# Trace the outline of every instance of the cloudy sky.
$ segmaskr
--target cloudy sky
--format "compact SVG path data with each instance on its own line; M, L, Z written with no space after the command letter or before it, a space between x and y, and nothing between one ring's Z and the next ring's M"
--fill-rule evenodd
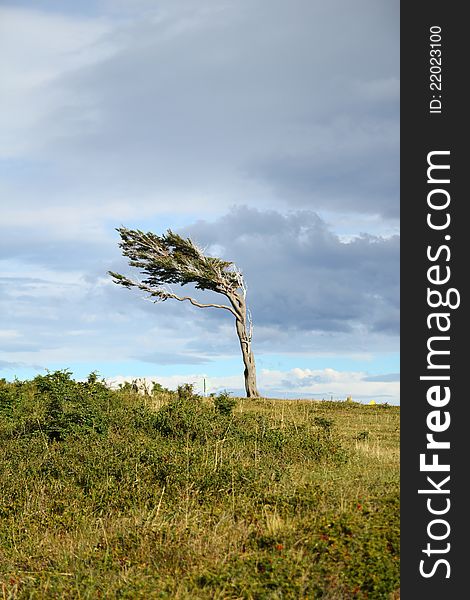
M254 346L261 392L272 397L329 397L395 403L399 402L399 153L399 0L119 0L0 0L0 377L23 379L53 369L69 368L78 379L95 370L108 379L151 377L170 387L186 381L205 382L209 391L227 389L242 393L242 363L231 315L225 311L203 310L170 301L156 305L112 283L106 271L129 272L118 246L117 226L162 233L169 228L194 239L210 253L236 262L245 275L254 323Z

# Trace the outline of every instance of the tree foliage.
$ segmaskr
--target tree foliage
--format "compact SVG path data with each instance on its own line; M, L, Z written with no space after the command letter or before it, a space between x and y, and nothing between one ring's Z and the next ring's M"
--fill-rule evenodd
M202 250L189 238L184 239L169 229L162 237L150 232L145 233L139 230L132 230L122 227L117 229L121 237L120 247L123 251L123 255L129 258L129 265L138 268L145 277L141 282L136 282L121 274L110 272L115 282L126 287L137 287L147 292L153 297L164 300L175 296L164 286L168 284L176 284L185 285L189 283L194 283L196 288L202 290L209 290L226 295L235 294L238 288L245 289L242 274L232 262L205 255Z

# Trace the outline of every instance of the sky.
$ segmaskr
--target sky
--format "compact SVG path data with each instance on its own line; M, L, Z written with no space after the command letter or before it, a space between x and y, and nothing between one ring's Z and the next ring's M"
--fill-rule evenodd
M114 285L107 270L134 275L119 251L117 227L123 226L161 234L169 228L194 240L210 254L235 262L244 273L254 325L253 342L261 394L281 398L327 398L399 403L399 1L391 0L170 0L0 1L0 377L25 379L55 369L69 369L77 379L95 371L112 383L148 377L172 388L187 381L210 392L243 393L243 367L232 316L226 311L196 308L178 302L152 303L139 292Z

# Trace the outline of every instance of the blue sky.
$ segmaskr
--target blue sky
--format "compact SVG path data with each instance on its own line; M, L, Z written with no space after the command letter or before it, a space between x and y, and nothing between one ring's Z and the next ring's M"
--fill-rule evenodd
M169 302L157 306L111 282L106 271L130 272L119 251L116 227L123 226L162 233L169 227L194 239L210 253L235 261L245 275L254 323L253 347L257 361L260 392L273 397L352 397L362 401L399 402L399 3L382 0L281 1L135 0L64 2L0 2L0 69L3 89L0 99L0 378L28 378L47 369L69 368L79 378L94 370L116 382L135 377L151 377L171 387L187 381L242 393L242 362L230 315Z

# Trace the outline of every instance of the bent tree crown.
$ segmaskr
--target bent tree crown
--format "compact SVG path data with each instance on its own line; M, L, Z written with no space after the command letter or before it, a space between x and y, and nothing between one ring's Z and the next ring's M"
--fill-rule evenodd
M139 282L117 273L109 272L115 283L130 288L135 287L147 293L154 302L169 300L188 301L193 305L200 308L217 308L229 311L235 318L236 331L239 339L244 365L245 390L248 397L258 397L254 356L251 348L252 324L250 313L246 305L246 286L241 272L234 263L206 255L190 238L185 239L170 230L161 236L149 232L145 233L139 230L132 230L122 227L117 229L121 238L119 245L123 253L129 260L129 265L138 268L145 278ZM178 295L169 288L168 284L178 284L182 286L192 282L198 290L210 290L228 298L229 304L202 303L190 296Z

